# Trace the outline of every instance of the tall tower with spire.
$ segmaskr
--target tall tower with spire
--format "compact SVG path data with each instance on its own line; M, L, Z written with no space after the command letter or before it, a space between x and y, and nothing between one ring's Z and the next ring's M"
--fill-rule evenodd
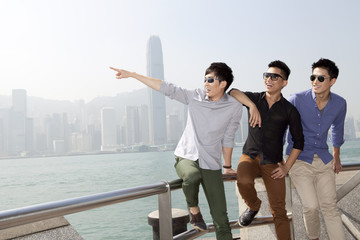
M167 136L166 129L166 113L165 96L156 91L152 89L149 89L149 117L150 129L149 127L150 135L150 140L151 144L156 145L165 144L167 140L166 137ZM147 61L147 76L164 80L164 73L163 60L162 47L161 42L159 36L153 35L148 39L147 46L147 55L146 53Z

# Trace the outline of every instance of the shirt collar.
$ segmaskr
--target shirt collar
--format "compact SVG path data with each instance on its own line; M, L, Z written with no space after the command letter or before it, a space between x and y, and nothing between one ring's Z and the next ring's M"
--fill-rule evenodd
M217 101L215 102L222 101L226 101L228 98L228 94L224 92L223 97ZM208 95L207 96L205 92L205 96L204 99L208 101L210 101ZM212 100L211 102L213 102Z
M262 92L261 95L261 99L266 100L265 98L266 96L266 92ZM281 96L279 100L279 102L282 101L283 97L282 93L279 95Z
M311 90L312 98L315 102L316 100L316 96L312 88ZM329 95L330 93L329 100L333 99L332 98L332 94L330 90L330 92Z

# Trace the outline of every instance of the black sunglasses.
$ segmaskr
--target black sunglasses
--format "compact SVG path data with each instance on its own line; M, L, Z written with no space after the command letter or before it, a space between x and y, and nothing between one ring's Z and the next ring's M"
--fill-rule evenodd
M272 81L276 81L280 79L278 78L281 78L285 80L287 80L280 75L275 73L270 73L266 72L264 73L263 74L263 79L265 80L269 78L271 78Z
M205 78L204 81L204 83L209 82L207 83L212 83L217 79L211 78Z
M313 81L317 78L319 82L324 82L326 78L325 76L319 75L320 76L315 75L311 75L310 78L311 81Z

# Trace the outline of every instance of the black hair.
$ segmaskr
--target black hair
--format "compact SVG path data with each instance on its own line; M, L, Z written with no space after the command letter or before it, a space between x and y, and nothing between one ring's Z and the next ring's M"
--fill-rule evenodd
M328 59L321 58L321 59L316 62L315 61L312 65L312 70L314 70L316 68L322 68L327 70L329 75L330 75L330 80L333 78L337 78L339 73L339 69L338 68L334 62Z
M229 66L222 62L214 62L206 69L205 74L206 75L213 72L215 76L216 77L220 80L218 81L226 81L227 83L226 88L225 86L224 93L229 88L233 81L234 77L232 71L232 70Z
M275 67L280 69L285 78L285 80L288 80L289 74L290 76L291 71L287 65L283 62L279 60L277 60L270 62L268 65L269 69L271 67Z

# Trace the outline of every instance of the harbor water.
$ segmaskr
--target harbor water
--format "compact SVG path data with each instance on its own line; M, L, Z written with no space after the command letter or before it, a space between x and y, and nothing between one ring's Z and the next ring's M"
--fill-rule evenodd
M7 210L42 203L89 195L98 193L111 191L159 182L163 180L171 181L178 178L174 169L174 157L173 152L147 152L143 153L127 153L57 157L5 159L0 160L0 210ZM108 240L123 239L152 239L152 229L147 222L147 215L158 208L157 195L145 198L126 202L65 216L82 237L87 240L95 240L104 239ZM347 141L341 149L341 159L343 163L360 162L360 141ZM237 198L235 194L235 184L228 181L225 185L228 208L229 219L238 219ZM172 204L174 208L186 209L185 199L181 190L172 191ZM212 222L203 192L200 192L200 207L207 222ZM232 164L235 169L241 153L241 147L236 147L233 154Z

